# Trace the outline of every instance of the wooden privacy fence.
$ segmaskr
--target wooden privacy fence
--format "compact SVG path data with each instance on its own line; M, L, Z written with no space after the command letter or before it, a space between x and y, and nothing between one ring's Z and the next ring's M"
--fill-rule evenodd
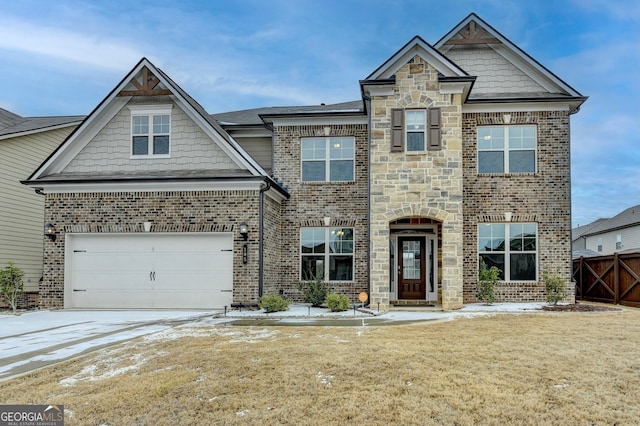
M635 253L617 254L603 256L574 259L573 264L573 278L576 283L576 300L585 300L618 304L636 307L640 307L640 251Z

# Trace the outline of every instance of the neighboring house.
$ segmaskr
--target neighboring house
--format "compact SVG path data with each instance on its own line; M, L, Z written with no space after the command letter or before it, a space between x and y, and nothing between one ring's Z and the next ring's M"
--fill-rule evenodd
M38 290L39 282L42 277L44 197L21 185L20 181L26 179L62 142L81 121L83 117L74 116L64 117L23 117L0 108L0 268L4 268L11 261L25 273L24 279L25 289L31 295L29 304L34 304Z
M612 218L604 219L599 219L587 225L572 229L572 246L574 253L574 257L592 255L608 255L616 253L636 251L640 251L640 204L632 207L628 208Z
M296 283L317 277L326 281L332 291L347 294L355 301L360 292L368 292L371 305L384 311L396 303L435 304L454 310L475 299L479 260L500 268L502 280L496 291L500 301L544 300L543 269L557 270L571 286L569 119L587 99L472 13L433 46L416 36L360 82L361 100L331 105L262 108L211 115L150 61L142 59L65 142L23 183L45 194L45 222L54 226L52 239L45 242L45 277L40 289L42 307L114 308L207 308L256 303L262 294L281 294L300 301Z

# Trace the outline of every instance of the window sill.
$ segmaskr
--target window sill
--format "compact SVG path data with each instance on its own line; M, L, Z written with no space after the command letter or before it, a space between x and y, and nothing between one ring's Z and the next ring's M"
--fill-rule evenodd
M302 186L303 185L313 185L311 186L320 185L351 185L355 184L355 181L301 181Z
M167 159L171 158L171 155L167 154L168 155L132 155L131 154L130 159L135 160L156 159Z
M540 175L538 172L524 172L522 173L477 173L477 176L482 177L522 177L531 176L536 177Z

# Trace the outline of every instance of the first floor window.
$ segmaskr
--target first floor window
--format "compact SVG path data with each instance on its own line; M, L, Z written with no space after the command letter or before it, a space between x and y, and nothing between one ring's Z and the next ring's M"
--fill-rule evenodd
M537 277L537 224L533 223L498 223L494 224L478 224L478 250L480 260L486 264L487 268L494 266L500 270L500 279L510 281L535 281Z
M353 228L337 228L323 227L313 228L301 228L301 280L311 280L320 279L326 281L353 281L354 248Z

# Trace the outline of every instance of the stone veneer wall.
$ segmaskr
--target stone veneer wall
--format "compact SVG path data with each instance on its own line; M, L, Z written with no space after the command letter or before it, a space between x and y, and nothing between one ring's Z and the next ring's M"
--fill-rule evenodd
M393 95L372 97L371 104L371 265L371 302L385 309L389 307L389 223L400 218L415 217L425 217L441 222L442 239L439 243L442 258L440 272L441 302L444 309L456 309L462 307L463 301L462 265L463 261L462 239L463 225L462 192L461 94L441 94L437 70L423 61L421 57L416 56L395 73L396 81ZM442 149L417 153L391 152L391 109L396 108L424 108L440 107L442 112Z
M282 262L280 266L281 274L278 292L291 299L301 301L303 295L295 288L300 280L300 227L324 227L324 217L331 217L330 227L354 227L354 280L347 282L332 282L329 286L331 291L349 296L352 301L356 301L359 293L368 290L368 241L367 218L368 129L366 124L351 124L335 125L276 126L274 130L274 149L278 154L274 159L274 175L288 187L292 198L282 203L282 231L280 238ZM301 137L325 137L325 127L330 127L329 136L355 136L355 182L301 182Z
M517 112L505 113L510 115L510 124L535 124L537 128L537 172L524 174L477 174L477 150L476 137L477 127L483 125L504 125L504 113L464 113L463 118L464 173L464 256L466 260L464 270L464 302L476 302L477 268L477 224L482 223L505 223L504 212L513 212L511 223L526 222L538 223L538 282L503 282L496 288L496 301L545 301L544 285L541 281L542 272L547 269L551 272L558 272L566 280L570 296L567 301L574 302L574 287L571 282L572 266L571 256L569 119L568 112L548 111L543 112Z
M258 299L258 191L178 191L173 192L90 193L70 194L47 194L45 200L45 223L53 223L57 230L57 238L54 242L45 238L43 278L40 288L40 307L45 308L63 308L64 293L65 233L142 233L145 220L153 222L152 232L162 233L171 232L234 232L233 280L234 284L233 299L235 303L256 303ZM249 261L247 265L242 264L242 246L245 242L237 232L241 221L247 222L249 229Z

